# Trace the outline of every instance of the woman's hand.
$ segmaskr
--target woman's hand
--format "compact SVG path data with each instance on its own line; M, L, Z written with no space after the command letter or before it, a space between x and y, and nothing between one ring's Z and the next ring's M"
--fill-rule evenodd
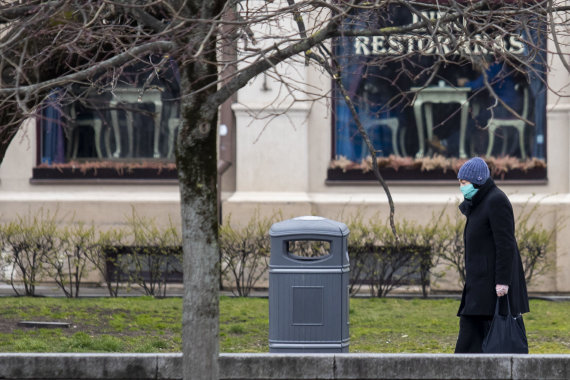
M508 292L509 286L507 285L503 285L497 284L496 287L496 292L498 297L501 297L507 294Z

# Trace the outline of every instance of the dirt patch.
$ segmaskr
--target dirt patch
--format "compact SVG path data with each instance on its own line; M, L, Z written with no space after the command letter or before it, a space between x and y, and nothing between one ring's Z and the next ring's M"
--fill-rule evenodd
M42 316L38 316L22 318L9 317L5 315L0 315L0 333L10 334L17 330L27 331L41 329L37 327L26 327L18 326L18 322L25 321L52 322L63 322L70 323L70 328L59 328L64 335L72 335L78 332L84 332L90 335L98 335L111 334L117 336L135 336L148 335L148 332L125 329L118 331L110 324L113 314L118 313L125 313L127 319L129 314L128 310L100 310L90 309L88 314L92 317L88 320L80 318L53 318Z

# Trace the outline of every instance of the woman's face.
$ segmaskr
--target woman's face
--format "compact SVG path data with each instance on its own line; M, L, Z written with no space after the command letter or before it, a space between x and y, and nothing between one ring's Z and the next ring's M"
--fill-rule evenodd
M472 183L468 181L463 179L460 179L459 181L460 187L470 184Z

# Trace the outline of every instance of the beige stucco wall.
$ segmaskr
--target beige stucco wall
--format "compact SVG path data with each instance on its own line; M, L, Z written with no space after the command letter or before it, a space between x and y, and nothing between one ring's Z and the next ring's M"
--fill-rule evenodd
M331 155L332 132L330 102L320 98L311 107L295 106L278 116L274 108L270 114L256 99L263 99L265 104L271 103L271 98L281 96L280 85L269 80L270 91L261 91L261 83L253 81L239 96L239 104L234 106L237 120L237 161L236 166L237 188L235 192L225 194L224 215L231 214L233 222L246 221L258 210L267 215L280 211L286 217L313 214L343 221L352 213L362 212L369 217L388 218L389 210L386 196L379 185L331 185L326 183L326 174ZM535 183L518 183L499 182L500 187L509 195L518 216L524 207L530 208L539 203L540 214L537 219L546 229L556 228L555 222L570 216L570 134L569 130L570 106L566 98L558 96L570 81L568 74L555 61L548 81L556 83L557 95L551 92L548 96L547 131L548 180ZM396 218L427 223L434 214L445 208L447 213L453 214L460 195L457 185L453 181L447 184L437 185L417 181L417 183L402 185L392 182L390 188L396 207ZM570 225L564 225L556 235L556 251L550 259L553 266L551 273L535 279L529 289L535 292L570 292L570 278L566 275L570 269ZM330 80L314 69L297 64L296 71L304 73L308 91L319 88L322 96L330 92ZM435 287L439 290L458 290L456 276L450 274L437 281ZM258 120L252 120L253 113Z
M254 78L238 95L238 102L233 107L236 117L236 160L222 183L232 183L231 189L222 189L224 219L231 215L233 223L244 224L258 211L267 216L280 210L285 218L313 214L343 221L354 212L363 212L366 217L388 218L388 205L386 196L378 185L327 185L326 174L331 155L332 132L330 102L326 97L330 92L330 80L318 70L299 62L287 68L288 76L299 90L294 103L287 88L270 76ZM180 222L178 185L174 184L155 185L139 181L128 184L93 183L82 185L67 183L31 184L30 180L36 160L36 136L34 122L24 126L12 143L0 168L0 222L12 220L19 214L34 213L41 209L57 212L62 223L69 223L73 218L105 228L122 225L134 206L139 215L154 218L159 223ZM540 201L542 211L539 221L547 228L554 228L555 221L570 216L570 100L550 93L548 98L547 129L548 181L534 184L498 183L509 196L517 214L528 201L532 205ZM418 182L404 185L390 182L397 218L426 223L443 208L452 215L460 195L456 183L436 185ZM566 223L556 235L556 252L552 255L553 271L530 286L531 292L570 292L570 223ZM555 60L549 79L555 90L564 90L570 80L568 75ZM456 276L449 275L437 281L436 288L440 290L458 290ZM308 102L306 93L310 93L316 102Z
M150 185L135 181L130 185L91 184L79 185L62 182L58 184L31 184L32 170L36 162L36 138L35 123L31 121L25 123L12 142L0 167L0 223L17 220L18 216L25 217L36 217L41 213L55 215L59 224L66 225L76 222L92 223L102 230L124 226L128 217L132 215L133 208L139 216L154 219L157 224L168 225L170 220L179 225L180 221L179 193L177 185ZM97 283L101 281L99 274L93 270L84 281Z
M24 125L12 142L0 167L0 221L12 220L18 215L25 215L41 209L57 212L58 218L61 222L74 220L89 223L93 222L100 226L107 227L123 224L132 211L132 206L142 215L154 218L159 222L167 222L169 217L179 223L180 218L178 185L150 185L136 180L130 185L97 184L92 182L86 185L65 183L35 184L29 183L36 160L36 144L35 123L29 122Z
M311 108L302 106L289 109L286 114L270 121L251 120L243 105L234 106L238 122L237 133L236 192L223 192L223 213L226 218L231 213L233 223L244 223L258 211L268 215L280 210L285 218L308 214L319 215L342 221L354 212L361 212L367 217L388 218L387 199L381 188L375 185L353 186L330 186L325 183L326 171L330 156L331 127L329 111L325 104L319 104ZM13 141L0 168L0 221L5 222L19 215L33 214L41 209L55 211L63 224L73 220L94 223L103 229L123 225L134 207L139 215L153 218L159 223L180 222L178 185L152 185L138 182L128 185L31 184L30 180L35 162L35 136L33 123L26 126ZM570 215L570 200L569 159L570 134L568 129L570 107L563 105L551 106L548 116L548 182L536 185L501 185L512 201L517 213L526 202L542 202L540 223L552 229L555 220ZM445 208L448 213L454 213L459 193L456 185L425 185L420 181L412 185L391 184L390 188L395 202L397 218L427 223L435 213ZM566 224L556 236L556 253L552 256L553 272L531 285L531 292L570 292L570 243L570 228ZM438 290L458 290L456 276L449 274L436 282L434 288Z

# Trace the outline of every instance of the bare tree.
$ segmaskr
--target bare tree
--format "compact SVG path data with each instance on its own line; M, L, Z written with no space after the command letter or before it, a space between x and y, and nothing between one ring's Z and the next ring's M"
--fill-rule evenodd
M180 182L185 284L183 326L184 378L218 378L218 278L216 126L220 106L253 78L263 73L280 81L292 100L301 94L304 101L335 97L337 101L346 101L362 135L367 136L354 106L367 102L347 86L346 69L355 57L354 50L368 57L364 66L379 68L389 65L399 68L392 78L383 78L397 88L400 80L412 81L418 89L448 78L444 74L449 67L469 65L482 68L484 87L496 100L488 109L492 114L499 104L522 119L493 89L494 80L485 74L486 56L509 63L510 70L527 77L533 76L547 86L544 73L548 70L547 54L557 55L569 70L566 43L568 30L566 2L557 0L405 1L242 0L157 0L150 2L130 0L34 0L30 1L0 1L0 143L0 160L24 119L35 116L47 98L56 91L63 118L73 118L66 111L66 105L86 99L89 92L113 94L121 86L140 86L140 97L153 90L153 81L162 75L172 61L176 62L179 74L181 127L178 132L175 157ZM286 77L282 64L296 61L313 65L332 76L337 84L331 91L307 88L296 79ZM413 102L416 92L401 90L384 104L390 109ZM129 69L136 65L146 67L139 83L126 80ZM407 22L395 22L394 12L407 12ZM374 165L377 148L365 137ZM354 52L340 50L335 47L347 40ZM555 51L549 52L543 42L547 36Z

